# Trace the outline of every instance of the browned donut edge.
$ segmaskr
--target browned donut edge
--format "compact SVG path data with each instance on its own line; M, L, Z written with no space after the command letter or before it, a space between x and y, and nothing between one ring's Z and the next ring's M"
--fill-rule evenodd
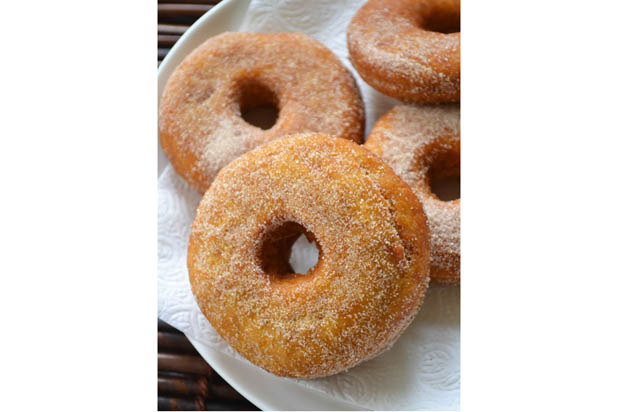
M366 83L383 94L397 99L406 103L451 103L460 101L459 68L455 74L445 68L440 69L434 78L421 75L413 75L413 70L397 71L387 62L370 57L370 53L362 43L363 36L361 28L368 28L373 27L376 12L383 9L388 10L391 5L401 9L401 3L407 3L401 0L370 0L359 9L349 24L346 37L351 63ZM440 33L426 32L415 24L420 33L425 32L427 38L438 36L453 36L459 38L460 34L456 33L445 35ZM417 64L424 64L412 54L403 57L409 59ZM396 12L387 15L386 20L401 16ZM420 14L412 15L411 21L423 19ZM456 85L449 84L446 79L456 80ZM456 49L457 56L459 56L459 48ZM432 3L430 0L423 3Z
M414 277L416 286L411 295L410 305L401 309L394 321L389 322L393 327L393 331L385 334L384 342L376 342L368 347L367 353L361 359L336 370L330 370L312 375L305 373L287 373L282 370L266 369L279 376L312 379L332 375L346 370L383 352L391 346L413 320L421 306L429 283L429 234L421 204L407 184L392 171L379 157L354 143L343 139L327 137L323 144L333 144L349 154L353 154L358 165L380 189L383 197L389 203L391 212L397 225L397 232L406 246L406 251L416 258L416 264L420 269L409 275ZM197 250L193 233L189 245L188 266L192 274L191 257L192 251ZM420 213L410 214L409 209L415 209ZM257 154L259 149L244 156ZM199 224L197 218L194 227ZM233 167L233 164L227 166Z
M455 150L459 155L460 151L459 143L452 149L454 136L443 136L439 138L430 138L423 135L422 140L429 145L422 149L422 153L413 153L417 166L409 165L409 170L422 176L418 184L406 182L412 190L418 194L421 202L437 200L437 196L432 192L429 184L428 156L432 155L437 148L448 147L445 150ZM387 137L385 132L396 133L391 122L395 107L385 114L378 120L363 147L382 158L386 163L390 162L384 152L384 146L396 144L397 143ZM441 260L451 262L449 263L457 269L451 270L432 263L431 268L431 284L438 285L459 285L461 276L460 266L461 262L460 253L456 256L433 249L430 253L438 253ZM442 203L440 207L452 209L460 207L460 199ZM459 136L455 138L459 142Z
M338 80L337 87L351 95L351 101L339 100L347 103L347 116L353 116L352 120L344 121L338 118L338 133L343 133L342 137L346 137L362 145L365 128L365 111L359 87L353 75L333 52L317 40L300 33L277 33L261 34L226 32L210 38L190 52L171 74L164 89L159 106L159 116L158 129L161 148L175 170L191 188L201 193L206 191L220 170L214 171L197 167L199 160L192 149L188 151L187 147L201 145L192 132L183 137L185 141L182 145L177 143L180 128L176 122L173 105L167 101L179 100L177 90L171 91L183 87L178 85L186 80L182 74L186 67L194 65L193 60L198 60L210 54L220 46L218 42L237 36L246 36L246 39L236 39L237 42L246 41L256 42L256 47L262 42L299 43L296 48L306 47L318 54L319 60L324 59L323 64L335 67L332 71L340 74L342 79ZM304 132L303 127L292 126L300 129L286 132L275 128L280 125L298 124L307 121L308 116L292 110L282 110L278 107L280 117L270 129L263 130L248 123L244 124L254 135L247 152L266 142L284 137L289 134ZM234 105L247 108L251 107L251 101L233 101ZM213 91L194 90L196 95L211 95ZM229 94L235 96L241 96L240 90L230 89ZM313 118L320 119L319 115L321 107L316 106ZM299 119L290 117L291 113L299 113ZM305 131L314 133L313 128L320 128L315 126ZM249 76L248 81L260 81ZM219 108L215 106L213 113ZM193 94L192 89L187 94ZM280 97L275 95L275 101ZM229 156L223 158L227 161ZM211 128L217 129L217 125ZM288 116L284 116L284 111Z

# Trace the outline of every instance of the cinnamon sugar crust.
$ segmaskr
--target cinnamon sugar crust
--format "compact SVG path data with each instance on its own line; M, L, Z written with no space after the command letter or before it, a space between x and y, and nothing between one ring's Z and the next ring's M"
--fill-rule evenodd
M239 156L265 143L293 133L320 132L337 137L348 138L362 144L364 129L364 107L354 78L333 53L317 41L305 35L292 33L272 34L224 33L209 39L187 56L170 77L162 97L159 110L159 135L162 148L176 171L191 187L203 193L223 167ZM278 118L270 129L264 130L246 122L242 116L242 111L259 105L274 105L278 110Z
M319 134L301 134L269 143L233 161L221 171L200 202L194 222L188 250L188 265L192 289L201 310L221 336L239 353L256 365L280 376L303 378L323 377L343 371L384 351L398 338L420 308L429 282L429 234L421 204L409 187L379 157L350 141ZM284 249L298 232L299 226L316 241L320 254L319 262L305 275L289 273L287 266L277 263L276 248Z
M460 110L458 104L435 106L396 106L377 121L364 147L380 156L413 190L422 203L427 217L431 243L431 282L439 284L460 284L460 200L441 201L432 191L430 185L430 178L432 174L459 176L460 162Z
M460 4L459 0L370 0L357 12L348 27L347 34L348 47L352 63L362 78L370 85L382 93L408 103L413 102L426 103L457 102L460 98L460 41L459 24Z

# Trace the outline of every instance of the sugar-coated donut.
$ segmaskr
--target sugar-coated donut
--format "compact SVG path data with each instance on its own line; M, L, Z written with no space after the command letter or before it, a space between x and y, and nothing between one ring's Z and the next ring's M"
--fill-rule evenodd
M382 352L398 338L420 308L429 282L429 235L422 206L409 187L377 156L348 140L316 134L294 136L266 144L233 161L221 171L200 202L193 225L188 251L188 266L192 289L200 308L211 324L234 349L254 364L281 377L315 378L338 373ZM291 273L286 250L301 233L316 241L320 256L317 264L304 275Z
M354 16L347 29L348 48L352 63L362 78L372 87L385 94L405 102L433 103L446 102L457 102L460 98L460 35L459 30L460 0L369 0Z
M460 199L443 201L432 192L431 181L447 178L460 178L460 110L458 104L436 106L399 106L394 108L379 119L368 138L365 147L382 157L405 182L409 184L422 202L427 218L431 241L431 282L438 284L458 284L460 280Z
M209 39L185 58L172 74L166 86L160 103L159 122L159 134L162 149L177 172L196 190L204 193L221 168L237 157L264 143L293 133L318 132L349 139L362 143L364 132L364 107L354 78L333 53L317 41L303 34L269 34L225 33ZM269 130L263 130L243 120L242 112L262 105L274 105L279 112L276 122Z

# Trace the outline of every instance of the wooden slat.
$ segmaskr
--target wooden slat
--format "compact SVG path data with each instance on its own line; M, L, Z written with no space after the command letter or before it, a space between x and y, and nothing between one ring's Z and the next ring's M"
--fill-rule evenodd
M162 396L158 396L158 411L200 411L207 410L203 400L198 398L192 399L174 398L170 398Z
M198 397L205 398L209 395L208 382L206 378L202 376L196 377L190 376L187 378L172 376L158 375L158 391L159 395L163 395L182 398L191 397Z
M203 410L232 411L251 411L260 410L247 401L239 402L211 401L204 402L202 399L196 398L192 399L180 398L173 398L162 396L158 396L158 410L181 411L199 411Z
M199 356L162 353L158 353L158 370L173 371L202 375L209 377L213 375L213 369Z
M180 35L184 33L190 26L186 25L164 24L158 24L158 33L161 34L175 34Z
M169 48L158 48L158 60L162 60L167 54L169 52Z
M164 17L198 17L202 15L212 8L212 5L190 4L158 4L158 12L159 18Z
M158 375L158 391L160 395L183 398L192 397L200 397L204 399L214 400L235 401L245 401L244 397L230 386L226 383L215 383L211 382L203 376L199 376L186 374L179 374L173 375L164 373Z
M161 376L173 378L188 379L193 379L198 376L193 374L188 373L184 373L175 371L167 371L159 370L157 375ZM227 384L224 379L213 370L213 376L206 376L209 383L216 384Z
M181 334L170 332L163 332L159 331L157 335L158 347L158 352L180 353L196 355L199 355L193 346L183 334Z
M158 46L161 47L170 47L174 45L175 43L180 37L179 35L163 35L159 34L158 37Z

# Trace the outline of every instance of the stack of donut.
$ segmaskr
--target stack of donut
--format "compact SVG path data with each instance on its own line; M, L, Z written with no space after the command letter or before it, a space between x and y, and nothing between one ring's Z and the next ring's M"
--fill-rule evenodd
M460 169L460 33L460 0L369 0L354 16L347 30L348 48L352 63L365 82L382 93L410 104L395 107L379 119L371 131L365 144L367 149L381 156L412 189L421 201L428 219L431 241L431 281L436 284L460 284L460 199L442 200L432 191L432 183L446 178L459 179Z
M379 91L413 105L397 106L377 122L363 148L364 106L353 76L327 47L302 34L225 33L211 38L187 56L170 77L159 105L159 133L161 145L173 168L194 189L204 194L196 212L189 244L187 265L193 293L207 320L232 347L251 362L279 376L309 378L327 376L344 371L387 350L411 322L421 306L430 282L459 283L459 200L443 201L432 192L432 181L459 175L459 108L451 103L459 100L459 33L441 33L458 27L459 2L412 0L371 0L360 9L348 27L348 44L352 63L364 80ZM289 262L291 247L302 234L315 243L321 257L305 275L295 273ZM265 130L246 121L243 113L262 104L274 106L279 113L273 126Z

